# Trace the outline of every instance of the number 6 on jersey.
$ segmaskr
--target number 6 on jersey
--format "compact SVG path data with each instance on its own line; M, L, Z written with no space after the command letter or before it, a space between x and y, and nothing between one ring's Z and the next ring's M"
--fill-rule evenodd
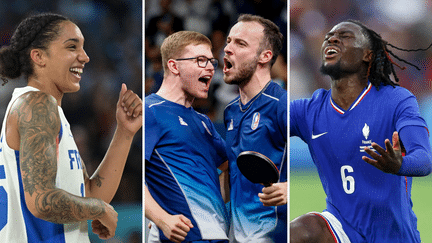
M344 191L348 194L352 194L355 190L355 181L353 177L351 176L346 176L346 170L348 173L352 173L354 171L352 167L348 165L345 165L341 167L341 177ZM349 183L349 187L348 185Z

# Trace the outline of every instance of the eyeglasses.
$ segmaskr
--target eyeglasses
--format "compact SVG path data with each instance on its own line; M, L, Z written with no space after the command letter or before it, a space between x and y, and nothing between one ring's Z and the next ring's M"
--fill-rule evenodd
M185 60L189 60L196 59L197 61L198 66L204 68L206 67L209 61L210 61L214 68L215 69L217 68L218 64L218 60L215 58L208 58L204 56L197 56L199 57L184 58L174 59L178 61Z

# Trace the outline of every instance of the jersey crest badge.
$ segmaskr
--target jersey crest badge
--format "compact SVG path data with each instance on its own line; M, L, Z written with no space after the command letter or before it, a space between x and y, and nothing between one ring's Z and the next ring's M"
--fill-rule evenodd
M365 152L365 150L363 150L367 147L373 151L377 151L372 147L372 140L368 140L368 138L370 134L370 127L365 123L364 127L362 129L362 133L365 138L365 140L362 140L362 146L360 146L360 152Z
M204 121L201 121L205 129L209 134L211 137L212 135L212 134L206 125Z
M229 131L233 130L234 126L233 128L233 119L231 119L230 123L227 130Z
M251 127L252 130L254 130L258 127L260 119L260 114L259 112L255 112L253 115Z
M179 116L179 121L181 125L185 126L189 126L188 125L183 119L183 117L182 119L179 115L178 118Z
M370 130L369 126L365 123L365 125L362 130L363 135L365 138L365 140L367 140L370 132Z

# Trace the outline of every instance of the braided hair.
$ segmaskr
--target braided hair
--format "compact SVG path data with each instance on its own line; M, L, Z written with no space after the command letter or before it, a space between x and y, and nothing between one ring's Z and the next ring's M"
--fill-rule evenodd
M390 55L398 60L416 68L417 70L421 70L419 67L399 57L389 50L388 46L401 51L411 52L416 51L425 51L429 49L432 45L432 44L425 49L417 49L413 50L403 49L395 46L382 39L382 37L374 31L368 28L360 22L355 20L347 20L347 22L353 23L361 27L362 32L368 40L370 44L370 47L373 53L372 61L369 64L367 75L370 81L376 88L378 91L380 85L391 85L394 87L400 85L390 80L390 75L393 74L395 81L398 83L399 79L395 71L394 65L403 70L407 67L402 67L393 61Z
M33 49L39 49L46 50L48 47L50 42L54 40L59 34L60 28L59 24L64 21L71 21L64 16L52 13L41 13L43 14L34 15L26 18L19 24L11 38L8 46L3 46L0 50L0 77L3 81L3 86L7 83L9 79L14 79L20 77L23 73L26 79L33 74L34 70L30 55L30 51Z

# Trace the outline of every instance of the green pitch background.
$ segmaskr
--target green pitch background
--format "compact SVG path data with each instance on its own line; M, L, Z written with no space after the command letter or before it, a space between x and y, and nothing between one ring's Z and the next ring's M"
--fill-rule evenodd
M299 171L291 171L290 176L290 220L291 220L305 213L313 211L322 212L325 207L325 194L322 187L316 170L311 172ZM413 209L418 219L418 228L423 243L432 242L432 176L424 177L414 178L413 181L412 193Z

